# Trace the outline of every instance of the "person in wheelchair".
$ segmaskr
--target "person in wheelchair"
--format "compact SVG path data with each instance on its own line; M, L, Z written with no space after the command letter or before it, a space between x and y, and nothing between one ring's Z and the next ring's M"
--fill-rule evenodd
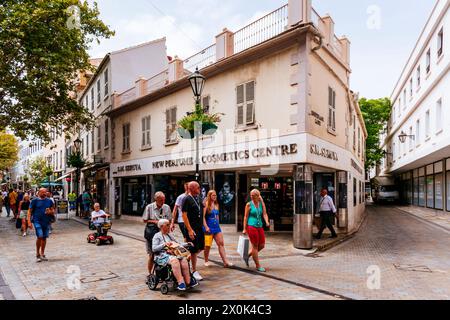
M95 202L94 207L94 211L92 211L91 216L91 221L92 223L95 227L99 236L104 235L105 232L108 232L104 230L103 229L104 224L108 222L108 218L111 216L107 214L102 210L100 208L100 204Z
M187 288L187 284L191 288L198 286L198 282L191 275L188 260L190 257L189 251L183 248L189 244L180 245L170 232L170 220L162 219L157 223L160 230L153 238L152 249L155 255L155 262L158 268L170 267L178 284L177 289L184 292Z

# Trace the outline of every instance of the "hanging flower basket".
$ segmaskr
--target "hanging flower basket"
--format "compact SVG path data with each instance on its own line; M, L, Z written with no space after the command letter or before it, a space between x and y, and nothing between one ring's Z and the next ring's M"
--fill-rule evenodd
M202 135L214 135L218 128L217 123L221 122L221 113L211 114L205 113L199 105L197 104L195 112L184 117L178 123L179 127L177 130L178 134L184 139L193 139L195 136L195 123L199 121L202 125Z

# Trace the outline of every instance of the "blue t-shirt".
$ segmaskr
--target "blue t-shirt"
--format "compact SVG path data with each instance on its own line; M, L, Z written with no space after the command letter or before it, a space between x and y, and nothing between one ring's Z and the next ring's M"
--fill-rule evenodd
M46 198L44 199L36 198L31 201L30 208L32 211L32 219L33 223L38 223L42 225L47 226L49 223L50 218L45 214L46 209L48 208L52 208L53 207L53 203L50 199Z

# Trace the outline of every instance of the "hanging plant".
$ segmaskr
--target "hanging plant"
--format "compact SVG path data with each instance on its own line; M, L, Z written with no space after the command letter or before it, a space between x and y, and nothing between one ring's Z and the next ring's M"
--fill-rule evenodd
M81 158L82 157L76 154L71 154L68 156L67 163L70 167L77 168L81 168L85 167L87 163L86 162L85 160Z
M218 128L217 123L221 122L221 116L225 114L219 113L211 114L205 113L199 104L197 104L193 113L185 116L178 123L179 128L177 130L180 136L184 139L193 139L195 136L195 123L200 122L202 126L201 131L202 135L213 135Z

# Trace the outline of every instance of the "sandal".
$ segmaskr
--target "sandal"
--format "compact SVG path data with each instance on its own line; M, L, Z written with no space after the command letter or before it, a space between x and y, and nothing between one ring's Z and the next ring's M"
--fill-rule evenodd
M266 269L262 267L260 267L256 269L258 272L266 272Z
M230 262L226 264L224 264L224 268L230 268L234 266L234 264Z

